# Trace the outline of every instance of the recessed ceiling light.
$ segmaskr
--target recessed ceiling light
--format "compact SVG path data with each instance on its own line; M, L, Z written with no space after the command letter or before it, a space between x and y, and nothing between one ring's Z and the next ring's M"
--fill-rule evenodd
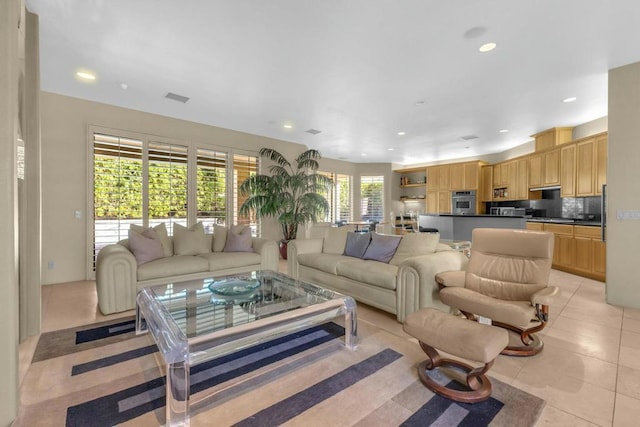
M400 131L396 133L398 134L396 135L401 136L403 136L407 133L403 131Z
M286 129L292 129L293 127L293 125L289 124L285 124L282 126Z
M386 150L388 151L394 151L394 148L391 148L391 147Z
M485 44L484 44L478 49L479 51L485 53L493 50L497 47L496 43L490 42Z
M500 132L498 133L506 133L510 131L507 129L502 129L498 131Z
M76 76L84 80L88 80L91 81L96 80L96 76L94 73L87 71L78 71L77 73L76 71Z
M570 97L563 99L562 102L567 103L573 102L577 100L577 98L575 97Z
M127 90L128 88L128 84L123 82L119 84L121 85L120 86L122 90Z
M361 153L361 157L362 156L364 157L368 155L365 153Z

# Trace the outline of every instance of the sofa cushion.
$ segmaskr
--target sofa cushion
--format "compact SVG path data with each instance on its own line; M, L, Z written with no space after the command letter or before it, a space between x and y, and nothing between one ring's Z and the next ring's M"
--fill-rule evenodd
M211 253L199 255L199 257L207 261L209 271L213 272L226 269L233 268L256 265L261 265L261 255L251 252L222 252L220 253Z
M213 252L222 252L225 246L227 238L227 227L221 225L213 224L213 239L212 248Z
M208 271L208 263L206 259L196 256L183 256L176 255L159 259L140 265L137 270L137 277L138 281L142 281L161 278Z
M164 223L160 223L152 228L156 234L162 245L165 257L173 255L173 244L167 233L166 227ZM135 224L131 224L130 229L142 235L147 228Z
M372 237L372 240L367 249L363 257L366 260L372 260L387 263L392 259L402 238L401 236L385 235L374 233Z
M223 252L253 252L252 245L252 241L251 228L245 225L235 225L230 227L227 233L227 239Z
M348 232L347 237L344 255L358 258L362 258L366 250L370 243L371 239L371 233L364 233Z
M331 274L337 274L337 264L356 262L360 260L358 258L350 257L343 255L319 253L298 254L298 261L300 265L316 269Z
M162 244L156 233L153 229L147 229L141 234L131 229L128 231L128 247L136 259L137 264L140 265L164 257L164 252Z
M175 255L195 255L211 252L211 246L210 237L205 234L202 222L198 222L194 226L187 228L177 223L174 223L173 228L173 237L174 251Z
M326 232L324 237L323 248L322 252L328 254L335 254L342 255L345 249L347 237L347 233L349 232L349 228L343 227L330 227Z
M376 261L355 260L352 262L342 262L337 264L336 269L338 275L343 276L356 281L361 282L382 288L396 290L396 278L398 270L397 266L392 265Z

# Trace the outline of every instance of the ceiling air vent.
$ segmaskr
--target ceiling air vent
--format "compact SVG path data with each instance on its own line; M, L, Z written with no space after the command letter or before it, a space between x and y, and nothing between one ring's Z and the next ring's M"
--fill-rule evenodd
M319 130L317 130L312 128L307 130L304 132L309 133L313 135L316 135L322 132Z
M463 136L460 138L466 141L476 139L479 137L475 135L465 135L467 136Z
M165 98L180 102L185 103L191 98L184 96L169 92L169 93L166 94Z

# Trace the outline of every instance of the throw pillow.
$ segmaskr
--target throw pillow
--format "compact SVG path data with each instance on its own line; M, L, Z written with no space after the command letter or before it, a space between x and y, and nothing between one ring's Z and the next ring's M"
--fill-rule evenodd
M364 233L348 232L347 237L344 255L360 258L364 256L365 252L371 241L371 233Z
M204 231L203 223L199 222L192 227L188 228L176 223L173 225L174 255L196 255L211 252L211 243Z
M251 228L244 225L238 225L230 227L227 233L227 240L224 248L224 252L253 252L252 245L252 241Z
M140 233L130 229L128 233L129 243L128 241L129 248L136 259L137 264L140 265L164 257L164 251L161 242L153 229L147 229Z
M349 228L345 227L330 227L326 232L323 243L323 253L335 254L342 255L345 250L347 235Z
M365 252L363 259L368 260L373 260L387 263L392 259L401 240L401 236L384 235L373 233L372 240Z
M224 250L227 239L227 235L228 229L224 226L213 224L213 252L221 252Z
M152 228L155 232L162 245L165 257L172 256L173 254L173 246L167 232L166 227L164 223L160 223ZM142 235L147 228L138 225L130 224L130 229Z

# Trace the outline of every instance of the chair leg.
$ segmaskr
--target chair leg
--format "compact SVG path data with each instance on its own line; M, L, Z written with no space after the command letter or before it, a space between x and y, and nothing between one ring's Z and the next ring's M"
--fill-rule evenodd
M485 374L490 369L493 364L493 360L477 368L456 360L442 358L436 349L420 341L420 346L429 358L418 365L419 378L424 385L435 393L452 400L465 403L474 403L486 400L490 397L492 389L491 383ZM451 389L434 381L426 372L439 367L451 367L466 373L466 388L469 390L457 390Z

